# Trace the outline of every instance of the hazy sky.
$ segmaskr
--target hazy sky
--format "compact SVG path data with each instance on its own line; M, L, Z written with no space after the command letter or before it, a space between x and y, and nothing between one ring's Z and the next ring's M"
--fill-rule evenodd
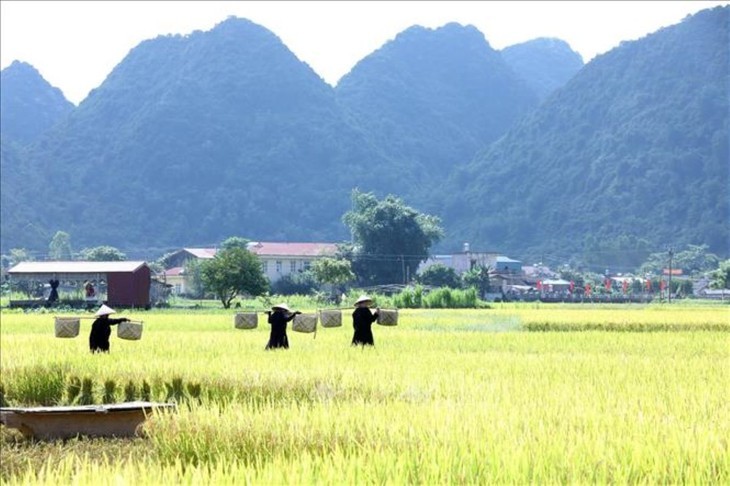
M265 27L277 35L298 58L308 64L332 86L360 60L413 24L434 28L450 22L475 25L493 48L498 49L539 37L556 37L564 40L587 61L617 46L621 41L638 39L663 27L677 23L689 14L718 5L727 5L728 1L352 1L46 1L0 0L0 61L3 69L17 59L33 65L50 84L61 89L69 100L77 104L87 96L89 91L99 86L116 65L141 41L165 34L187 34L195 30L209 30L230 15L245 18Z

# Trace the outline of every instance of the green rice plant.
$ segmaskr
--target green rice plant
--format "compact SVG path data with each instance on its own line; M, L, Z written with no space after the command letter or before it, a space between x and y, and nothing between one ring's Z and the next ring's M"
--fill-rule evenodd
M116 383L113 379L105 380L104 385L103 384L104 389L102 397L102 403L106 404L115 403L116 401Z
M185 396L185 390L183 384L183 379L179 377L174 377L170 383L165 383L165 387L167 392L166 399L168 401L180 402L184 400Z
M232 328L232 311L146 312L144 339L135 342L115 341L113 353L90 361L83 342L53 339L52 321L45 315L4 314L0 335L2 381L8 388L30 369L47 364L49 355L79 376L105 377L119 383L142 382L142 397L177 390L186 394L174 413L153 412L144 423L145 438L76 440L40 443L3 436L2 484L142 484L730 484L730 402L727 398L730 340L727 306L682 306L518 305L505 302L490 309L401 309L397 327L373 326L376 347L351 349L352 326L319 330L316 337L289 332L290 349L282 352L264 352L269 326L243 331ZM525 325L542 322L550 326L605 325L599 330L528 332Z
M192 382L187 384L186 388L190 399L200 402L201 400L201 392L202 388L200 383L194 383Z
M80 378L74 375L70 377L66 389L67 394L66 399L69 404L74 404L81 392L82 387Z
M95 399L93 387L93 381L90 377L86 377L82 379L81 388L81 393L78 402L81 405L90 405L95 403Z
M37 363L20 369L9 378L7 397L19 406L27 406L32 405L49 406L58 404L62 402L65 383L66 367L61 364L43 364Z
M137 389L135 383L130 379L126 385L125 384L124 391L124 402L130 402L135 401L137 397Z
M140 397L142 401L151 401L151 387L149 383L145 380L143 380L141 388Z
M4 385L1 381L0 384L0 407L8 407L9 405L5 398L5 392Z

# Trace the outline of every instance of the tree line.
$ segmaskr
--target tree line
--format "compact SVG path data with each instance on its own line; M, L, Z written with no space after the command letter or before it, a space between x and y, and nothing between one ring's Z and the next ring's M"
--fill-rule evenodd
M213 295L228 309L238 295L260 296L269 293L285 295L310 293L324 289L333 297L344 292L351 286L364 287L395 283L459 289L475 289L481 297L490 291L490 267L477 266L460 275L453 269L441 264L432 265L419 274L417 267L429 257L431 249L444 235L439 217L420 212L392 194L380 200L373 194L354 189L351 194L351 208L341 218L352 234L352 242L339 245L335 256L315 260L310 269L287 275L272 284L265 277L259 257L246 249L250 239L238 236L229 237L222 242L215 257L209 260L188 260L185 271L190 284L189 295L196 298ZM715 288L730 288L730 260L722 261L708 250L708 245L688 245L686 249L672 253L674 267L690 275L707 274ZM70 234L59 230L49 244L48 260L124 261L127 256L114 246L86 247L77 253L73 253ZM637 269L637 275L660 275L667 266L667 252L650 253ZM561 277L582 286L584 282L601 281L593 272L564 264L559 270ZM31 258L27 250L15 248L2 258L5 267ZM155 273L165 272L167 254L149 265Z

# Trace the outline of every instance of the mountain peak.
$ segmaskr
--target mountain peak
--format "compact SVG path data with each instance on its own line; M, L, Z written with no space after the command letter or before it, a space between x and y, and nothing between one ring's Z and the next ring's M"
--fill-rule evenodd
M60 119L72 111L74 105L65 98L61 90L49 84L33 65L15 59L11 65L0 72L0 84L2 88L0 92L0 122L4 139L26 144L34 141Z

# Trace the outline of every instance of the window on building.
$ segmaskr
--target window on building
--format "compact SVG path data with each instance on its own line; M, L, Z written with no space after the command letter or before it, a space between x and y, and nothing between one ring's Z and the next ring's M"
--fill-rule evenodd
M293 259L290 263L290 273L294 273L296 270L296 261L294 260Z
M309 260L305 260L304 263L304 268L305 270L309 270L311 262Z
M281 273L282 269L282 261L278 260L276 262L276 271L277 273Z
M262 269L263 273L268 273L268 263L269 262L265 261L263 262L262 263Z

